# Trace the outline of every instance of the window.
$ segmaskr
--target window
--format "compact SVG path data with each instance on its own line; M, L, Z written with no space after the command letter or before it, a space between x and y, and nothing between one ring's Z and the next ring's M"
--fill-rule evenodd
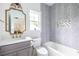
M30 15L29 13L30 17L30 30L35 30L40 31L41 27L40 28L41 25L40 20L41 22L40 14L41 13L33 10L30 10Z

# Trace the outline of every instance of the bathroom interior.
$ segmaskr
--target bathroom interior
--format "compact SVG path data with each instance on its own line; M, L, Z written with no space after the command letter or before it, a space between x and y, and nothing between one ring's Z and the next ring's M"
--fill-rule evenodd
M79 3L0 3L0 56L79 56L79 38L78 40L79 36L79 12L78 14L79 10Z

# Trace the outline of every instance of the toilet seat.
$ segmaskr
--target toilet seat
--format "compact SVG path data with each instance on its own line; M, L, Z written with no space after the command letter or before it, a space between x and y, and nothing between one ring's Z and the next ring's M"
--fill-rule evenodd
M37 49L36 47L37 55L42 56L48 56L48 52L47 49L46 49L43 47L38 47Z
M31 42L34 49L33 51L33 55L42 56L48 56L48 52L47 49L46 49L43 47L41 47L41 38L36 38L35 40L34 38L32 42Z

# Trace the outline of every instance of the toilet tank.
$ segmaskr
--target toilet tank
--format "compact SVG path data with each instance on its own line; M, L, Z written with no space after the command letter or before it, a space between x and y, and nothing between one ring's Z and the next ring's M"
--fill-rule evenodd
M32 43L33 47L37 47L41 46L41 38L36 38L34 39L33 39Z

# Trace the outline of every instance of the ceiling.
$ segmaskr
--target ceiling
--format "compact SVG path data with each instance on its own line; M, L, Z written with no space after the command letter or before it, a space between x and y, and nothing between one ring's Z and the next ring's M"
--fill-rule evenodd
M51 6L55 3L45 3L46 5Z

